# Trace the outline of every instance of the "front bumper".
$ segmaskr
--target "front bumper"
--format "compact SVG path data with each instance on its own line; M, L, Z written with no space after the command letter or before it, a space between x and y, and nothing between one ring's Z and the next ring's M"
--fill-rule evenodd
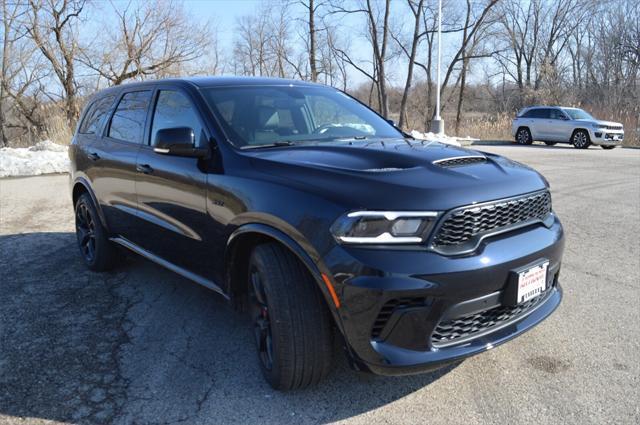
M466 357L488 350L521 334L541 322L555 310L561 301L562 293L558 280L564 244L563 229L555 215L550 227L539 224L486 239L474 254L457 257L444 256L431 251L363 248L336 246L325 256L324 261L333 275L342 305L339 311L343 333L354 364L360 369L384 375L409 374L432 370ZM543 295L544 299L529 311L476 334L442 344L434 339L434 333L443 319L455 312L459 315L472 314L484 310L500 307L505 301L503 296L513 271L542 259L549 260L548 281L553 283Z
M600 129L596 129L592 128L589 130L591 143L597 145L614 146L618 146L622 144L624 139L624 130Z

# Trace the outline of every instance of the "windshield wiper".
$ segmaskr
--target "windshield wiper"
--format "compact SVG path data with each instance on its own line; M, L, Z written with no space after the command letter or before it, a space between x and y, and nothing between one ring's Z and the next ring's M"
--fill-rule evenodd
M243 150L256 149L273 147L288 146L292 146L296 144L292 141L288 140L280 140L271 143L255 145L246 145L239 148Z

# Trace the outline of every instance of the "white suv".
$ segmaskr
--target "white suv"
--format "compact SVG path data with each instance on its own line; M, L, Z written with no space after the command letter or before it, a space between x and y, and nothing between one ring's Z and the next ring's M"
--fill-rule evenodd
M606 149L611 149L621 144L624 137L623 125L619 123L598 120L583 110L577 108L540 106L526 108L520 111L512 124L512 134L518 144L531 144L535 140L544 142L548 145L553 145L557 143L572 143L576 148L585 149L592 144L599 145Z

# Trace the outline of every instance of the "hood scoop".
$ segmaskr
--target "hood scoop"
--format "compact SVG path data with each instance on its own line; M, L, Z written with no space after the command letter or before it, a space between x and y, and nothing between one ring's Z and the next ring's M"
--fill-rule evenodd
M457 167L487 162L487 158L485 156L477 155L471 156L465 156L446 158L433 161L433 164L439 166L443 168L448 168Z

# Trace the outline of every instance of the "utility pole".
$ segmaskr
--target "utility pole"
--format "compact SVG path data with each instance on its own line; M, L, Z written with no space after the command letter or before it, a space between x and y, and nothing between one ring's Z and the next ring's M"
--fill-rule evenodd
M441 26L442 4L442 0L438 0L438 13L437 24L438 28L437 37L438 44L437 59L436 105L435 115L431 125L431 131L436 134L444 134L444 122L440 115L440 107L441 65L442 46L441 45Z

